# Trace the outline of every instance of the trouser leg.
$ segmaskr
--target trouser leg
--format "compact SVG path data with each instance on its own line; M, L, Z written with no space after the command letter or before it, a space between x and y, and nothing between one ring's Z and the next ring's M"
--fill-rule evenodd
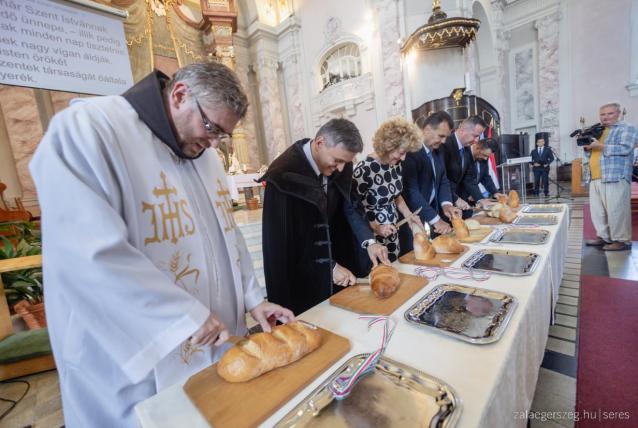
M589 191L590 209L592 222L597 233L597 236L606 241L611 241L607 214L604 203L604 190L602 180L594 180L590 182Z
M540 191L540 180L542 172L542 171L535 169L533 170L534 176L534 193L535 195L539 195Z
M547 196L549 193L549 171L545 170L544 169L542 177L544 190L544 194Z
M631 215L630 183L624 180L614 183L604 183L606 195L606 209L611 240L619 242L631 243L632 228Z

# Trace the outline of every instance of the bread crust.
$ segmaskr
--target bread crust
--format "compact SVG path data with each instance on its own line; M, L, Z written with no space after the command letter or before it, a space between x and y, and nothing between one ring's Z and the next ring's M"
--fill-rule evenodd
M287 365L299 359L318 348L321 343L321 334L318 330L298 322L274 327L271 333L256 333L239 342L224 354L217 365L217 373L224 379L230 382L243 382L253 379L270 370Z

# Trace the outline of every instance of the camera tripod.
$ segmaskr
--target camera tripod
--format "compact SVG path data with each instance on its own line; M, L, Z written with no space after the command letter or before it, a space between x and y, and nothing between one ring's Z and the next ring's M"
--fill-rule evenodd
M561 196L561 191L566 192L569 190L562 186L558 183L558 168L563 166L564 164L556 152L553 147L549 147L554 156L554 162L556 165L556 180L552 179L548 174L549 185L554 184L556 187L556 195L548 197L549 200L554 200L558 201L562 199L573 200L571 194L568 196Z

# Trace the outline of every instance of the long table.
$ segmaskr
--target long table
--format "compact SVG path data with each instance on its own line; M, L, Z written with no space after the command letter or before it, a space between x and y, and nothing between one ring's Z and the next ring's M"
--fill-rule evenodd
M530 408L558 295L567 248L567 237L569 225L569 209L565 204L563 211L558 214L558 225L542 227L552 232L548 242L543 245L498 244L498 248L535 252L541 255L541 261L532 275L521 277L493 275L486 281L455 280L439 277L411 298L392 315L398 325L384 355L443 380L457 392L462 402L462 412L457 427L525 427L527 422L521 415ZM474 345L416 327L405 320L403 314L411 305L437 285L446 283L461 284L508 293L518 299L518 306L502 338L496 343L485 345ZM273 426L347 360L357 354L374 351L379 346L380 334L378 327L368 331L366 322L358 319L357 314L335 307L324 301L299 317L350 339L352 347L351 351L264 422L262 426ZM143 428L158 428L179 426L208 427L207 423L185 394L181 385L174 385L136 406L137 417ZM415 266L396 263L396 267L403 273L414 273ZM454 263L452 267L459 267L472 251ZM474 249L495 244L480 243L469 245Z

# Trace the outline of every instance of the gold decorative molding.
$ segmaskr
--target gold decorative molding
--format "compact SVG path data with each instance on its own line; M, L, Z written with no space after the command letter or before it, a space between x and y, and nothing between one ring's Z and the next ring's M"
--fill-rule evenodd
M480 26L480 20L472 18L466 18L460 17L452 18L448 18L446 13L442 11L439 0L433 0L432 14L428 20L428 23L420 27L413 33L410 36L400 49L404 53L415 47L424 50L431 50L458 47L464 48L475 38Z

